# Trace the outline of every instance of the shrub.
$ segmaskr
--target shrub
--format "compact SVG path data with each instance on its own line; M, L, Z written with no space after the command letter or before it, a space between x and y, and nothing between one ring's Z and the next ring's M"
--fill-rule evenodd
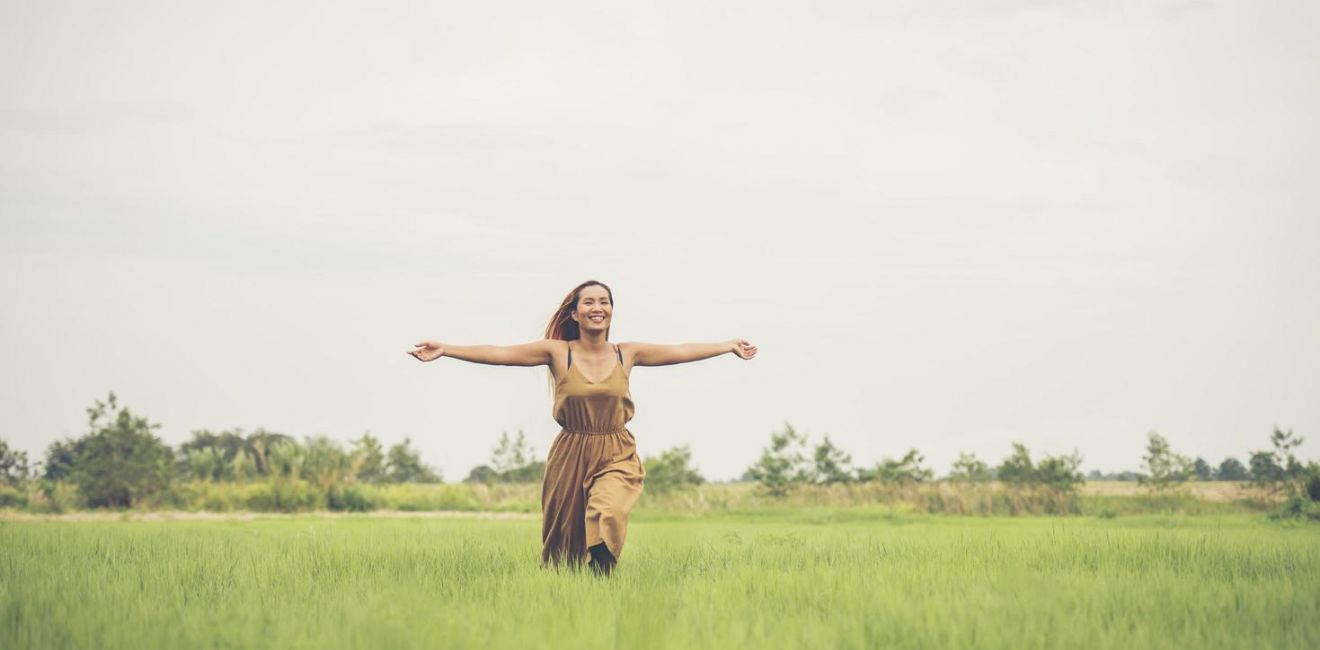
M933 476L933 470L921 467L924 457L915 448L908 451L903 458L899 459L884 458L871 472L859 472L859 478L864 481L874 480L893 483L915 483L930 480Z
M350 454L351 464L351 472L359 481L371 483L384 481L386 477L384 452L380 442L367 432L362 437L352 442L353 447Z
M799 433L787 421L781 432L772 432L770 446L763 449L763 453L756 463L745 474L752 480L759 482L765 493L771 496L781 497L786 495L796 486L808 481L810 477L810 469L803 454L807 437Z
M287 479L251 484L243 499L243 504L247 510L270 512L299 512L315 510L322 502L324 493L303 479Z
M134 416L127 408L118 408L116 396L111 391L107 404L97 401L93 407L88 409L90 433L73 444L73 456L67 467L69 476L90 506L128 507L155 499L169 487L174 472L172 450L151 432L161 425L150 423L144 418ZM105 419L113 413L113 420Z
M28 461L28 456L26 452L13 449L2 439L0 439L0 485L16 485L28 479L30 471Z
M1055 456L1047 455L1037 464L1036 471L1037 483L1051 489L1068 492L1074 490L1076 486L1085 482L1079 468L1083 459L1075 450L1072 454Z
M963 452L953 464L949 476L949 480L958 481L978 482L991 480L992 476L987 464L980 460L973 454Z
M1191 461L1185 456L1174 453L1168 441L1154 430L1148 433L1147 453L1143 458L1147 473L1138 482L1145 485L1156 491L1163 491L1181 484L1186 481L1193 475L1194 467Z
M355 485L333 485L327 490L325 498L327 509L334 511L345 511L360 512L373 510L375 505L372 499L359 487Z
M1249 479L1249 475L1246 467L1236 458L1228 457L1221 463L1215 473L1215 480L1224 481L1245 481Z
M57 514L82 506L82 499L75 485L63 482L42 479L37 481L34 490L29 491L27 507L29 511L42 513Z
M704 483L704 478L691 464L692 455L689 447L685 445L665 450L657 457L648 458L644 461L646 490L651 492L662 493L687 485L699 485Z
M814 464L813 473L814 482L823 484L846 483L854 481L854 472L851 467L852 457L831 442L828 436L825 436L822 442L815 447L813 455Z
M390 447L387 456L387 475L389 481L399 483L437 483L443 480L439 472L421 462L419 453L410 447L411 442L408 437L401 442Z
M1085 481L1079 469L1083 458L1076 451L1068 455L1053 456L1047 455L1037 464L1031 460L1029 450L1022 444L1014 441L1012 454L1002 462L996 472L999 480L1014 486L1043 486L1056 491L1070 492Z
M28 499L26 493L16 487L0 484L0 508L25 508L28 504Z

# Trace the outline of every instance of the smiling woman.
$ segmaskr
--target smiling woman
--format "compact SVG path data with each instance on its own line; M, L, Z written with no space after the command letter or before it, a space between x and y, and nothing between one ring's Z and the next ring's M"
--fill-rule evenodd
M568 293L550 320L543 340L512 346L458 346L423 340L407 353L424 362L447 356L475 363L516 366L547 365L555 391L552 415L562 428L550 448L542 487L543 535L541 566L567 564L575 569L585 561L598 574L608 575L620 557L627 533L628 514L642 492L645 473L633 435L625 426L635 412L628 379L632 367L672 365L705 359L731 352L745 361L754 357L758 348L743 338L721 342L668 345L635 342L612 344L608 340L614 305L612 290L595 280L582 283Z

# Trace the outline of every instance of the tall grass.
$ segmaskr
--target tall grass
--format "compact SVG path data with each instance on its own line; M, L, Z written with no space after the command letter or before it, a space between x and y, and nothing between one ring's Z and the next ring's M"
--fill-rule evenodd
M980 483L939 481L916 483L876 482L802 486L781 497L767 496L754 483L707 484L662 491L644 491L638 510L702 516L736 510L769 508L882 506L895 511L979 516L1020 515L1090 515L1111 516L1153 513L1213 514L1239 512L1257 512L1277 507L1277 500L1258 493L1243 492L1234 499L1207 499L1188 492L1153 494L1141 490L1125 494L1108 486L1096 492L1056 490L1040 486L1016 486L993 482ZM241 483L198 481L175 484L169 492L143 508L222 512L304 512L320 510L365 511L371 510L540 512L540 484L337 484L326 487L298 478ZM62 512L83 507L73 486L61 483L33 482L23 491L11 488L0 495L0 506L36 512Z
M904 515L865 509L799 508L784 516L713 515L709 518L635 522L619 569L610 580L537 569L540 534L536 521L347 519L298 518L224 523L0 523L0 648L564 648L983 648L987 649L1308 648L1320 646L1320 527L1279 525L1259 517L957 518Z
M1148 513L1214 514L1257 511L1272 504L1242 500L1219 502L1206 500L1187 493L1158 494L1088 494L1082 491L1062 491L1040 486L1016 486L994 482L940 482L888 483L880 482L803 486L782 497L768 496L751 484L711 484L686 488L662 494L644 493L641 508L698 516L729 511L772 508L884 506L898 512L983 516L1050 515L1087 515L1110 516Z

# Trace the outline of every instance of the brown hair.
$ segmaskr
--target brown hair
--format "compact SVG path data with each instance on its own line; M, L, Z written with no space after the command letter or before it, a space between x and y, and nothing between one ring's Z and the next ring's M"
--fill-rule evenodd
M578 322L571 318L571 314L576 311L580 297L580 293L584 288L595 285L600 286L606 290L612 306L614 302L612 292L608 286L598 281L589 280L580 284L567 294L551 318L546 328L544 338L568 341L580 339L580 330ZM607 328L605 339L609 339L609 328Z

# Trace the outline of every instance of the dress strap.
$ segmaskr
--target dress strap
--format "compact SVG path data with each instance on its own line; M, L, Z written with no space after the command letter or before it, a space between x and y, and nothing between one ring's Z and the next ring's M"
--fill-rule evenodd
M623 364L623 360L619 346L616 343L614 346L616 350L616 353L618 356L620 366L624 365Z
M572 359L572 349L571 342L567 342L568 348L567 367L571 367Z

